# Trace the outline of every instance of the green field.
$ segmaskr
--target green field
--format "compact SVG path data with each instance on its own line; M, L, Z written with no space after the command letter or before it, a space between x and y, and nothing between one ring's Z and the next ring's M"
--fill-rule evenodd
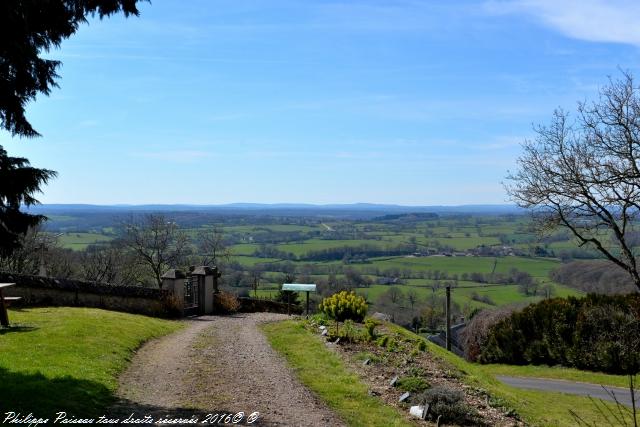
M490 286L483 289L482 287L464 288L466 286L478 286L477 283L461 281L458 288L452 288L452 301L462 307L467 305L473 308L491 308L491 305L472 299L471 295L475 293L482 296L486 295L498 306L514 303L531 303L539 301L544 297L540 296L526 296L519 292L517 286L509 285ZM375 285L365 288L358 288L357 292L365 297L370 302L375 303L379 297L393 287L401 290L405 297L409 291L414 291L419 299L419 303L427 297L433 294L432 289L426 285L408 285ZM561 297L568 296L576 296L581 294L580 292L568 287L556 284L555 287L555 296ZM440 288L434 293L442 297L445 293L445 288ZM403 306L408 307L409 303L404 299Z
M89 245L102 243L112 241L113 237L102 234L94 233L65 233L58 237L60 243L62 247L78 251L85 250Z
M381 269L395 268L401 270L405 269L417 271L437 270L453 274L457 274L478 272L487 274L493 272L495 266L495 273L507 273L513 268L530 273L533 277L544 279L548 277L548 273L559 266L559 261L547 258L507 257L487 257L465 256L430 256L426 257L402 257L372 258L371 262Z
M349 247L356 247L366 245L382 248L393 246L395 245L391 242L385 242L374 240L354 239L356 240L330 240L311 239L298 243L281 244L276 246L277 249L286 252L292 253L297 256L303 255L309 252L348 246Z
M415 285L420 296L425 297L427 291L418 287L429 285L430 279L439 276L441 280L457 279L459 284L478 285L469 281L472 273L488 275L492 273L505 274L514 269L529 273L540 284L552 283L548 274L560 265L560 260L553 256L553 251L576 249L575 243L566 239L566 232L556 232L556 241L547 244L531 231L531 224L526 216L502 215L443 215L432 218L413 218L409 214L408 218L355 220L331 218L256 217L254 224L251 217L227 216L198 224L192 220L181 227L192 238L193 248L197 250L196 240L199 232L216 227L222 229L232 255L233 269L246 276L258 270L263 274L262 286L277 287L284 271L292 272L298 280L313 280L321 284L329 279L329 273L344 281L347 271L354 270L369 278L373 284L388 278L399 278L409 285ZM517 287L468 290L459 289L454 293L454 301L463 306L482 308L490 305L469 298L473 292L490 297L496 305L537 301L540 297L525 297L518 292ZM107 244L119 231L117 223L91 224L82 230L103 230L103 233L66 232L58 239L63 246L80 252L92 244ZM51 216L66 230L73 225L73 215ZM362 290L372 302L386 289L374 285L368 289ZM380 256L379 250L404 248L400 257L396 252L389 252L389 256ZM575 293L561 286L556 286L556 296L570 295ZM233 285L242 287L244 293L249 285L247 279L235 281ZM325 250L334 250L330 256L309 256ZM261 292L262 297L273 295L273 291ZM194 253L193 259L197 260L201 254ZM377 249L368 253L366 247ZM340 251L345 247L353 250Z

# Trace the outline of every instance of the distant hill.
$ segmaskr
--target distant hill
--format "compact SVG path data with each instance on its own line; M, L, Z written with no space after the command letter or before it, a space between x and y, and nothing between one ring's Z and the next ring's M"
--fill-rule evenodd
M274 204L244 203L233 203L220 205L159 204L139 205L101 205L79 204L46 204L29 207L28 211L35 213L49 215L103 213L124 214L128 213L159 212L198 212L220 214L291 216L308 216L369 219L386 215L433 214L522 214L523 210L513 205L470 205L448 206L407 206L387 204L373 204L367 203L319 205L309 204L282 203Z
M440 216L438 214L431 212L427 212L423 213L409 213L393 214L389 214L382 216L373 218L373 220L378 221L388 221L401 220L416 221L425 220L436 219Z

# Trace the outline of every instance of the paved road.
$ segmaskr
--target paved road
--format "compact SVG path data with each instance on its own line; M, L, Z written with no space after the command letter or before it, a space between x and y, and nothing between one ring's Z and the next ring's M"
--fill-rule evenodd
M604 400L615 401L613 397L610 393L612 393L619 402L627 406L632 406L630 390L620 387L604 386L594 384L562 380L518 377L500 376L496 376L497 379L506 384L517 388L548 391L587 396ZM638 402L640 401L640 390L636 390L635 394L636 406L640 406Z

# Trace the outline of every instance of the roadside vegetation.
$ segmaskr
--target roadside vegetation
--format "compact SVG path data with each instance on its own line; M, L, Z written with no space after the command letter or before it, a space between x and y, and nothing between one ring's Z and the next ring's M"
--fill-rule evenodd
M266 324L263 329L273 347L284 356L303 383L323 399L351 425L391 425L388 420L403 420L409 406L397 404L397 398L406 389L418 394L431 388L444 378L459 382L461 389L467 387L472 396L487 396L475 398L481 408L488 401L490 410L484 407L483 411L494 411L517 418L532 426L575 426L576 422L569 412L573 409L585 420L597 426L607 422L588 398L559 393L517 389L503 384L494 377L499 374L516 375L534 374L543 378L573 379L601 384L624 385L624 377L545 367L507 367L500 365L481 365L469 362L394 324L384 323L376 327L377 338L366 345L342 339L336 350L329 350L317 330L317 324L310 328L303 320ZM406 374L395 388L390 388L387 377L398 369L393 361L400 356L410 354L411 350L403 352L404 347L415 350L412 355L416 368ZM363 423L359 415L365 413L373 417L371 423ZM355 326L364 339L367 333L364 325ZM380 394L379 398L373 398L367 394L367 388ZM384 380L376 386L375 378L381 374L386 375ZM436 366L435 371L425 370L419 366ZM614 403L602 403L608 408L616 411ZM386 409L380 418L376 407ZM420 342L426 343L423 351L417 349ZM391 396L385 396L386 389L391 389ZM399 408L400 413L389 406Z
M309 333L300 322L286 321L277 323L266 324L263 329L272 347L284 356L303 384L315 393L331 407L342 418L351 426L407 426L411 425L398 410L384 405L378 398L369 395L366 385L361 382L356 375L346 368L337 355L327 350L321 340Z
M586 421L594 425L608 424L602 413L598 411L587 397L544 391L538 391L518 389L505 385L495 378L495 375L509 374L505 367L498 365L482 365L469 362L457 356L434 344L429 342L428 347L429 353L447 365L455 369L460 373L462 381L470 386L486 392L491 396L489 400L493 405L500 406L513 411L528 424L534 426L575 426L577 421L571 416L570 411L575 411ZM538 366L532 370L527 367L509 367L515 375L530 376L525 373L534 373L542 378L572 379L599 384L623 385L628 387L628 383L622 383L625 377L572 370L568 370ZM419 339L416 335L405 329L393 324L386 324L391 330L410 339ZM603 402L604 407L616 411L617 409L613 403Z

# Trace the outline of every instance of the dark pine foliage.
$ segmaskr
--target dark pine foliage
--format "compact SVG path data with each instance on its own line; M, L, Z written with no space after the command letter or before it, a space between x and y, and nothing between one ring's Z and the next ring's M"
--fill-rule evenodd
M59 46L62 41L76 32L80 24L85 23L87 17L96 15L102 18L121 11L127 16L138 15L136 4L139 0L2 0L0 4L0 125L14 136L34 137L39 135L25 117L25 105L40 93L48 95L53 87L57 87L59 61L40 58L42 53Z
M40 187L57 174L53 171L31 167L27 158L9 157L4 149L0 145L0 257L7 257L20 245L20 238L29 228L38 224L44 218L39 215L33 215L19 211L21 206L28 206L38 203L33 194L40 191Z
M76 32L81 23L86 23L88 15L102 18L122 11L125 16L138 15L137 4L139 0L1 0L0 5L0 127L15 136L24 137L40 136L25 116L25 108L28 102L33 101L40 92L47 95L57 84L59 61L41 58L41 54L48 51ZM0 257L8 257L19 245L20 237L30 227L37 225L44 217L20 212L21 206L28 206L38 202L34 196L47 181L57 174L52 170L32 168L27 159L8 156L7 152L0 145Z

